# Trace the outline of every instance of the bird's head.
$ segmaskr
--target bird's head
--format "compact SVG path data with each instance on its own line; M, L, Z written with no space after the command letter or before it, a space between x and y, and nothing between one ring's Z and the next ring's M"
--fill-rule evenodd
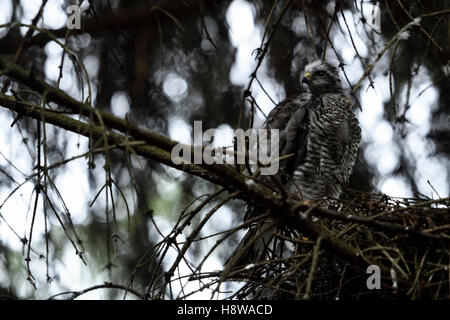
M302 82L307 84L312 93L316 94L333 93L338 93L342 92L342 85L339 76L337 68L330 64L321 60L317 60L305 66L305 70L304 75Z

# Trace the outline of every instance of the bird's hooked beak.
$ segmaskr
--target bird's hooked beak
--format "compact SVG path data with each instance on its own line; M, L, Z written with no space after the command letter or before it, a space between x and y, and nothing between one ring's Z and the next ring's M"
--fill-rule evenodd
M302 84L304 83L309 84L310 82L311 76L310 72L306 71L308 72L305 72L305 73L302 80Z

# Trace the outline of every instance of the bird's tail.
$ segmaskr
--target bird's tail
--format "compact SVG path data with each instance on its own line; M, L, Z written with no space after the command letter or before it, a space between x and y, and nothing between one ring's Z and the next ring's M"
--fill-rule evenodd
M273 237L273 232L276 226L266 226L266 228L262 228L258 225L249 228L249 229L245 235L238 244L235 249L226 262L225 265L234 268L243 267L253 263L261 262L265 259L267 250Z

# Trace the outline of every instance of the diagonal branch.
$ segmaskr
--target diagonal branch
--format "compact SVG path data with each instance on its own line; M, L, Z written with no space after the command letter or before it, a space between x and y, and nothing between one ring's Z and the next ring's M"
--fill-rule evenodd
M361 268L365 268L367 263L358 252L314 223L302 213L298 213L299 207L297 202L283 200L280 195L270 190L266 187L258 183L247 183L247 177L228 166L216 164L210 165L180 164L174 164L171 159L170 149L165 149L155 145L136 145L132 148L137 154L147 158L197 176L224 187L228 190L240 191L239 198L247 201L259 208L270 209L277 214L276 218L292 226L312 239L322 238L323 245L350 263ZM104 139L104 128L98 125L88 124L64 115L30 104L16 100L12 97L0 94L0 105L22 115L36 119L44 119L45 122L81 135L95 139ZM128 141L126 136L108 130L108 144L124 145ZM174 142L160 135L160 139L165 140L165 145Z

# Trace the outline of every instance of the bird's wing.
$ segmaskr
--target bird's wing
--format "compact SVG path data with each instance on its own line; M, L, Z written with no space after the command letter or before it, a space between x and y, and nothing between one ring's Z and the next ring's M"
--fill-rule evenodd
M284 156L292 154L294 155L281 162L281 169L283 170L283 174L288 178L292 176L295 168L303 161L306 156L306 145L309 121L308 108L302 106L297 109L290 118L285 130L285 142L282 149L280 149L280 156Z
M280 161L280 171L278 175L281 179L281 183L285 184L292 176L295 168L306 157L306 144L309 122L309 114L308 110L311 103L312 95L305 92L287 99L278 104L269 114L263 126L266 129L279 129L279 145L280 157L290 154L294 155L284 160ZM235 265L243 265L264 259L267 245L271 241L273 236L271 231L267 230L248 250L241 255ZM253 236L254 237L259 229L252 227L238 245L236 252L243 249ZM257 210L252 206L248 206L244 217L244 221L257 215Z
M294 170L298 163L306 155L306 139L308 124L308 118L307 111L308 105L312 96L310 93L304 92L293 97L285 99L276 106L269 114L262 127L264 129L279 129L278 157L282 157L293 153L291 157L281 160L279 166L279 170L277 176L280 180L279 182L283 185L292 177ZM248 206L244 217L244 221L256 215L252 206ZM269 182L272 180L265 176L259 176L259 180L263 182L265 181Z
M289 98L284 100L277 105L271 111L267 117L263 125L263 128L272 129L281 129L285 127L291 115L294 110L293 109L294 105L292 103L292 99Z
M306 139L308 128L308 106L311 102L311 94L305 92L291 98L286 99L274 108L269 114L263 127L269 129L279 129L279 145L280 157L286 156L292 154L290 157L280 161L281 180L284 182L291 177L296 166L304 159L306 152Z

